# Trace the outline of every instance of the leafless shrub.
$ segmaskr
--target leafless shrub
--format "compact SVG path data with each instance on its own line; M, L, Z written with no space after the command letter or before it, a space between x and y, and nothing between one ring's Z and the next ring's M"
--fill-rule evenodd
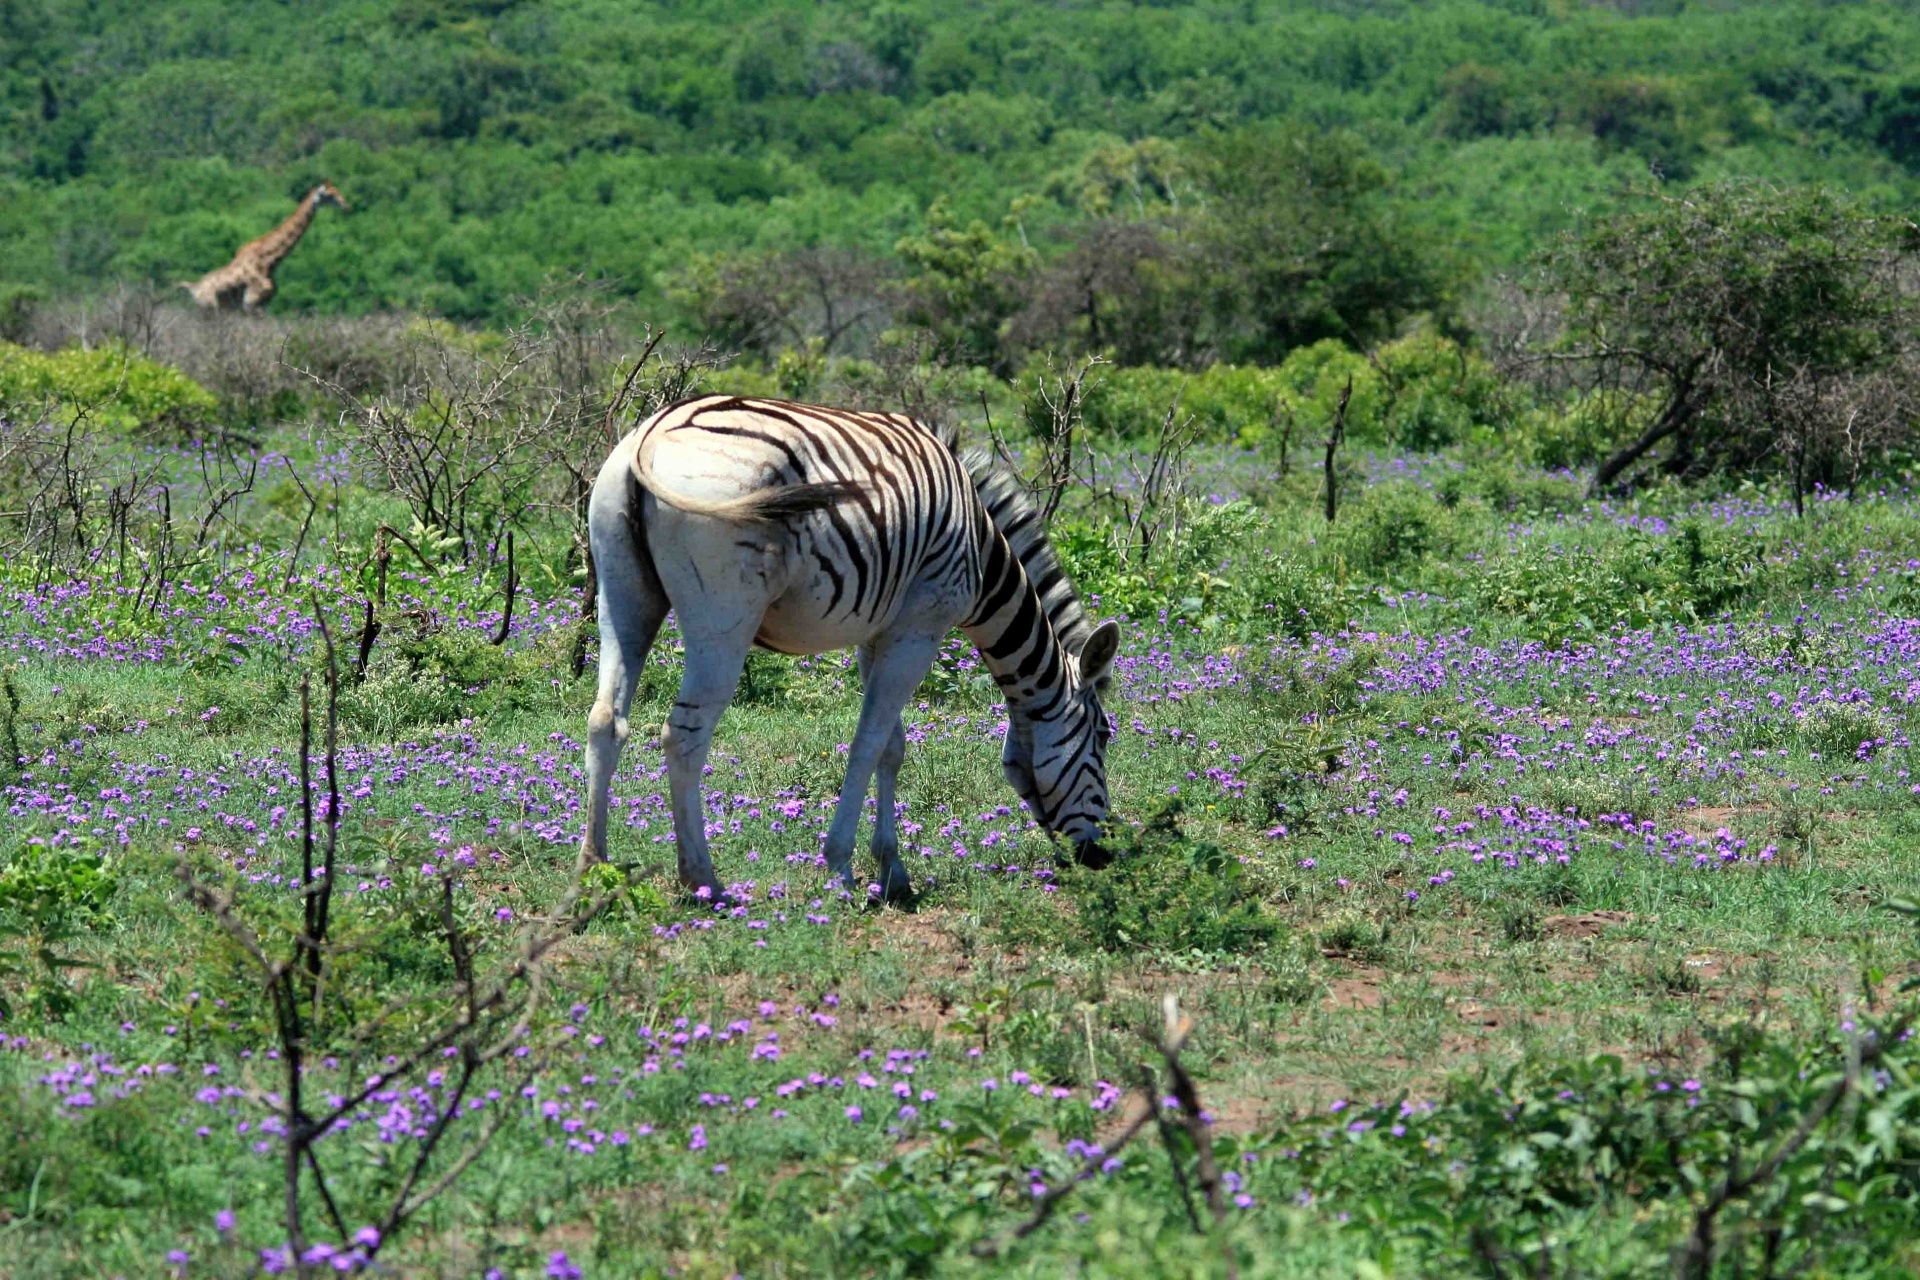
M1102 460L1091 450L1082 450L1085 463L1084 482L1095 504L1105 509L1113 521L1112 537L1123 563L1142 569L1150 565L1157 549L1177 543L1185 508L1188 469L1185 456L1198 437L1199 426L1193 416L1180 414L1180 396L1176 396L1164 415L1151 449L1144 454L1124 453Z
M0 421L0 520L0 552L12 560L31 557L38 580L51 580L58 570L85 562L96 546L99 532L95 512L103 497L110 491L118 501L119 489L102 481L107 467L104 430L91 407L46 404L36 407L13 405L15 417Z
M256 407L264 415L281 393L304 393L313 387L302 370L363 396L386 387L398 373L395 355L411 322L406 317L380 314L356 317L284 316L201 309L147 287L122 286L102 296L35 305L20 325L22 341L46 350L121 340L156 360L178 367L243 414Z
M888 332L876 346L873 359L875 375L870 383L847 389L847 398L855 407L904 413L938 431L953 430L973 396L964 370L947 363L933 334L918 328Z
M801 348L817 340L823 353L863 348L884 328L889 312L887 301L888 269L883 261L854 250L822 246L775 253L708 257L695 261L678 277L673 290L692 312L703 332L727 346L766 357L785 344Z
M1074 231L1070 248L1038 270L1028 284L1025 307L1008 323L1008 345L1021 351L1054 348L1111 353L1120 365L1198 366L1213 359L1203 293L1196 285L1191 250L1170 220L1132 221L1105 218Z
M581 618L572 653L572 670L576 678L585 671L587 651L597 624L597 574L587 533L588 500L599 469L627 426L642 421L669 404L698 393L702 382L722 361L718 353L708 345L663 349L664 330L644 329L644 341L619 387L605 401L603 410L595 419L582 414L570 420L570 430L557 440L551 473L566 477L565 509L569 514L574 555L584 572Z
M1022 468L1011 447L995 429L988 413L987 426L997 453L1012 470L1023 474L1044 522L1050 522L1068 488L1077 481L1077 453L1085 452L1081 441L1084 404L1090 374L1111 362L1099 356L1087 357L1071 375L1059 372L1050 354L1023 397L1027 407L1027 424L1034 437L1039 456L1033 469Z
M341 421L380 466L392 491L406 503L417 525L455 541L463 563L482 550L486 536L522 519L545 453L538 445L563 421L567 406L559 392L533 376L545 354L546 340L528 327L515 328L497 339L472 337L446 326L422 326L408 333L402 345L402 377L390 391L365 397L303 369L342 404Z
M1324 515L1329 526L1335 522L1338 508L1338 477L1336 465L1337 453L1345 438L1346 416L1353 389L1352 378L1350 374L1339 398L1335 415L1324 444L1323 471Z
M1226 1274L1231 1280L1238 1275L1238 1259L1222 1229L1228 1216L1227 1189L1212 1148L1211 1125L1191 1075L1180 1058L1193 1030L1192 1020L1180 1012L1176 996L1167 993L1162 1000L1162 1024L1157 1036L1149 1036L1166 1071L1171 1103L1178 1106L1177 1124L1164 1105L1161 1082L1152 1065L1139 1065L1141 1107L1124 1130L1088 1161L1078 1177L1062 1180L1039 1196L1030 1215L1001 1237L982 1240L973 1247L974 1256L990 1260L1002 1256L1014 1242L1028 1237L1047 1223L1064 1199L1096 1174L1151 1123L1157 1127L1168 1154L1170 1166L1194 1231L1207 1232L1194 1205L1180 1135L1192 1150L1192 1180L1199 1183L1222 1254Z
M328 1180L326 1137L377 1091L420 1081L437 1089L437 1110L378 1215L373 1233L357 1233L352 1243L366 1263L392 1244L412 1218L461 1176L513 1113L498 1110L429 1181L437 1155L467 1112L464 1105L478 1079L523 1046L547 991L549 959L557 946L592 920L609 899L588 887L586 862L577 863L571 883L545 917L530 921L493 964L458 918L453 873L439 879L437 922L455 978L438 993L388 1006L342 1035L322 1031L327 1002L341 1000L335 968L347 949L334 941L334 897L342 812L337 782L338 673L331 633L316 606L327 659L324 759L326 808L316 829L310 682L301 681L301 922L285 952L273 953L272 932L249 921L234 895L202 879L183 852L176 869L190 902L229 936L245 957L271 1005L282 1082L277 1092L248 1089L254 1099L282 1122L284 1210L290 1264L302 1278L325 1273L327 1263L309 1250L308 1222L314 1200L346 1251L348 1228ZM315 1107L307 1092L307 1065L322 1050L342 1052L350 1086ZM381 1044L387 1056L376 1073L363 1072L361 1058L402 1020L412 1026L404 1047ZM517 1090L543 1063L532 1055L511 1084Z

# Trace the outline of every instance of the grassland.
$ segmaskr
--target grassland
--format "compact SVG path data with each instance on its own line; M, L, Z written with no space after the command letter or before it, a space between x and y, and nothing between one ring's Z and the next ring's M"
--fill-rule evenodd
M398 1073L324 1138L343 1231L309 1201L315 1266L355 1270L355 1241L441 1113L458 1114L434 1168L493 1130L471 1167L379 1259L404 1275L1216 1274L1269 1275L1668 1274L1721 1177L1787 1142L1831 1079L1871 1078L1776 1180L1730 1198L1708 1270L1801 1262L1819 1274L1906 1274L1913 1150L1899 987L1912 931L1883 903L1911 892L1919 791L1906 715L1920 682L1910 551L1920 518L1904 490L1817 501L1803 519L1767 494L1586 503L1566 478L1526 472L1530 505L1483 497L1493 464L1450 457L1376 462L1332 533L1313 514L1309 478L1274 479L1272 458L1224 451L1196 459L1201 507L1249 513L1217 570L1224 582L1308 581L1345 601L1342 625L1302 626L1267 605L1130 617L1116 684L1112 774L1127 856L1106 874L1066 868L997 775L997 701L958 641L911 710L901 830L919 898L899 910L826 886L820 849L858 703L846 660L757 657L716 742L707 819L734 902L716 911L678 896L658 745L637 733L616 782L614 901L555 951L547 994L467 1097L450 1101L446 1074ZM10 565L5 601L8 883L56 864L65 932L17 896L1 1026L0 1244L10 1276L235 1275L286 1268L279 1074L270 1005L229 934L182 896L181 868L222 887L269 941L288 935L299 888L299 677L324 671L316 612L341 642L339 924L306 1079L325 1098L396 1065L450 980L436 909L443 881L484 964L499 961L571 880L589 683L572 677L577 591L526 588L501 645L501 566L392 567L383 634L363 673L350 669L379 497L341 468L331 530L295 565L271 488L235 518L239 537L161 591L111 560L49 582L35 565ZM1105 1152L1134 1114L1167 994L1195 1024L1186 1051L1232 1203L1218 1229L1189 1223L1191 1145L1178 1133ZM1094 1170L1046 1224L991 1263L975 1255L1083 1166ZM641 690L636 725L664 719L680 659L669 631ZM1445 536L1379 551L1380 520ZM283 453L310 469L324 450L290 437Z

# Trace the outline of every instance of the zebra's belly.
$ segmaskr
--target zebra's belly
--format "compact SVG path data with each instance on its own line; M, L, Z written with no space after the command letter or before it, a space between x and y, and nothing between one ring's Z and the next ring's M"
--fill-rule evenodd
M755 644L779 653L799 655L823 653L855 647L870 638L874 629L867 626L857 628L827 624L817 619L798 620L776 617L770 611L755 638Z
M761 646L784 653L811 654L857 647L883 632L903 626L944 635L963 615L967 606L955 585L928 581L918 576L890 591L871 581L857 585L846 572L836 576L816 569L790 576L788 589L769 605L755 639Z
M893 622L897 609L878 619L846 613L828 614L821 606L825 602L790 593L769 607L754 640L763 647L790 654L814 654L850 648L864 643Z

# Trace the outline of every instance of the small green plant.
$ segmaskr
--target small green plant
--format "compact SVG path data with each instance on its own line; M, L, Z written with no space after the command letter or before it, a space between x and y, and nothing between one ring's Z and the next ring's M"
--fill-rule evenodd
M1319 995L1323 986L1312 967L1314 952L1304 939L1297 939L1294 945L1273 947L1263 962L1265 996L1275 1004L1285 1006L1301 1006L1309 1003Z
M1542 915L1537 905L1528 901L1508 902L1501 910L1501 927L1503 935L1509 943L1528 943L1540 941L1545 935Z
M1898 731L1899 725L1890 714L1869 704L1827 700L1815 703L1798 721L1798 736L1806 746L1828 757L1846 760L1860 755L1871 756Z
M1700 977L1683 956L1655 957L1639 976L1639 985L1651 992L1675 996L1691 996L1699 993L1702 986Z
M108 908L119 883L107 859L84 837L32 836L18 847L0 872L0 937L14 944L0 951L0 980L24 981L27 1004L46 1019L60 1019L70 1012L76 999L65 975L67 970L92 966L92 962L68 954L64 948L93 929L109 927L115 922ZM11 1012L4 990L0 987L0 1012Z
M1281 937L1282 925L1265 911L1240 859L1213 844L1189 839L1178 826L1182 804L1175 798L1117 844L1113 865L1101 871L1075 870L1070 876L1082 925L1097 946L1109 951L1198 952L1213 954L1244 954L1263 950Z
M1368 962L1376 962L1385 957L1387 944L1391 935L1391 923L1384 918L1378 919L1356 908L1343 908L1336 913L1317 936L1323 950L1332 955Z
M1029 980L1017 987L1004 983L992 986L962 1007L961 1014L950 1023L950 1029L970 1037L977 1036L983 1050L991 1047L995 1030L1005 1028L1034 1011L1017 1009L1022 997L1036 990L1051 989L1054 985L1051 979Z
M665 915L669 905L662 894L650 883L633 875L629 869L605 862L588 867L581 876L582 890L591 897L606 899L602 914L606 919L624 919L636 922L650 921Z

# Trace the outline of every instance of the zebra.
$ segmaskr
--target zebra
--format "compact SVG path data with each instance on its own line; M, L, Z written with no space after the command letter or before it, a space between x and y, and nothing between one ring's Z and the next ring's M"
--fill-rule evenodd
M853 846L870 781L876 783L877 813L870 844L884 898L898 901L912 892L898 849L895 785L906 747L901 713L956 625L972 640L1005 699L1009 724L1002 755L1002 774L1048 832L1070 839L1081 862L1104 865L1098 838L1109 808L1104 755L1112 729L1100 703L1120 644L1118 624L1089 620L1022 485L981 450L966 450L911 417L720 394L679 401L658 411L617 444L598 474L589 501L588 532L598 578L599 671L585 754L588 796L582 859L606 859L610 779L630 730L627 715L646 656L670 608L676 612L687 655L679 692L660 736L669 776L680 881L698 897L721 898L709 853L699 786L711 740L753 645L797 656L855 647L865 692L841 794L824 846L829 875L851 890Z

